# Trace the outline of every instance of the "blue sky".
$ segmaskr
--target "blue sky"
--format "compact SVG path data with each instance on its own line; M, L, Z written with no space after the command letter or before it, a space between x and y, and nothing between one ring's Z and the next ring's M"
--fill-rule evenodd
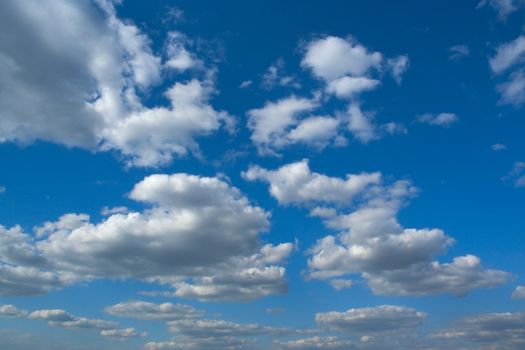
M493 0L452 2L388 1L148 1L32 1L0 3L0 158L4 167L0 174L0 347L12 349L451 349L525 349L524 205L525 171L523 106L525 102L525 1Z

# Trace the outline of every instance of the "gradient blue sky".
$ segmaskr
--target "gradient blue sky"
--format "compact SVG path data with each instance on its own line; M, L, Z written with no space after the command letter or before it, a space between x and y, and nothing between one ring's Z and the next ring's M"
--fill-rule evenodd
M525 148L523 106L525 99L525 2L520 0L446 1L131 1L34 1L0 3L0 234L0 349L525 349L525 249L524 232Z

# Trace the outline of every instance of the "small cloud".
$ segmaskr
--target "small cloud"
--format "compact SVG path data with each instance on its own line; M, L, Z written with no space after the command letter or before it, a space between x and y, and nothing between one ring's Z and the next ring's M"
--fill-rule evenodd
M344 289L348 289L352 287L354 283L352 280L342 279L334 279L330 281L330 283L335 290L340 291Z
M269 314L280 314L285 312L287 310L284 308L279 307L275 307L273 308L268 308L264 311Z
M499 151L506 150L507 148L507 146L503 144L497 143L492 145L491 144L491 149L494 151Z
M386 133L391 135L398 134L407 134L408 132L407 128L402 124L393 122L387 122L389 123L382 124L381 127Z
M251 80L245 80L247 81L243 81L239 86L239 88L244 89L250 87L253 83L253 81Z
M513 168L506 176L501 179L504 181L510 181L516 187L525 187L525 162L515 162Z
M408 56L404 55L400 55L400 56L390 59L387 61L387 65L389 69L392 76L398 85L400 85L402 81L402 77L405 72L409 67L409 60Z
M417 122L428 124L434 126L448 127L457 122L459 119L456 114L452 113L442 113L435 115L428 113L416 117Z
M124 214L129 212L129 210L127 207L123 206L120 206L116 207L103 207L101 211L101 215L106 216L108 216L116 214Z
M285 63L283 59L279 58L275 63L270 66L262 76L261 87L266 90L270 90L277 86L296 88L296 89L302 86L296 81L295 77L286 74L285 69Z
M5 187L0 185L0 194L3 193L5 193L6 189Z
M468 46L466 45L456 45L449 48L449 58L450 60L455 62L460 60L461 59L470 55L470 50Z
M525 299L525 286L517 286L513 292L512 295L512 299Z

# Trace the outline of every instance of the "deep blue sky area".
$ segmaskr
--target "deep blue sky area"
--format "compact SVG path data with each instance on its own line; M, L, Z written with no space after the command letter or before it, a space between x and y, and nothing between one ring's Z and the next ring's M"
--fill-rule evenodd
M525 117L525 0L424 1L180 1L152 0L12 1L0 4L0 214L0 349L299 349L525 349Z

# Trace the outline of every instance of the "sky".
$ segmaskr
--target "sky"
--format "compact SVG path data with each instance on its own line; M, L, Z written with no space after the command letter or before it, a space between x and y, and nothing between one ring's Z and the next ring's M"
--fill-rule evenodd
M405 1L259 1L15 0L0 2L0 208L0 349L140 349L273 349L277 350L346 349L525 349L525 137L525 32L525 0Z

